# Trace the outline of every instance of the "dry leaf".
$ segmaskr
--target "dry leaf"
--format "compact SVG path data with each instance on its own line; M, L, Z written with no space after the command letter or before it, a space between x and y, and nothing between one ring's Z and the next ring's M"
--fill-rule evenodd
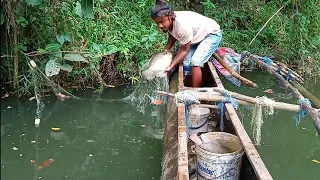
M38 166L37 169L39 170L43 169L43 166Z
M263 92L266 92L270 94L274 94L274 91L272 89L268 89Z
M162 100L152 100L152 104L159 105L163 104L162 103Z
M315 159L314 159L311 161L319 164L320 164L320 161L319 161Z
M61 128L52 127L51 129L55 131L57 131L61 129Z
M49 159L44 162L44 166L48 167L54 160L53 159Z

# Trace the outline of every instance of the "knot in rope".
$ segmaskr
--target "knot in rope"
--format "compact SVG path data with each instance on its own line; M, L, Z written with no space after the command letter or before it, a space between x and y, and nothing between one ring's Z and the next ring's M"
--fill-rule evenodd
M200 103L196 96L196 92L194 91L188 90L184 90L186 91L177 92L175 95L176 103L177 105L178 100L182 101L186 106L188 106L192 104L198 104Z
M291 68L285 76L285 77L288 82L291 78L290 74L291 76L292 72L292 71Z
M298 126L301 121L301 119L305 117L307 115L307 111L304 111L306 110L302 107L303 103L306 103L311 106L312 105L310 101L306 98L304 99L302 99L298 101L298 105L300 106L300 111L296 116L296 126Z

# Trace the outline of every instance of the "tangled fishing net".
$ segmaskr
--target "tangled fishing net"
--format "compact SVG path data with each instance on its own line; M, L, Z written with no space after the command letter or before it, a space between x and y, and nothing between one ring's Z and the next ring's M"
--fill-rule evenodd
M131 102L134 107L140 112L145 113L146 107L150 106L150 103L154 100L159 100L166 104L166 98L155 93L153 93L157 90L164 91L169 91L169 83L168 74L165 70L170 64L172 60L172 54L169 52L163 53L165 52L160 52L151 57L150 60L145 63L142 68L142 74L143 80L137 85L132 93L123 100Z
M265 115L273 115L274 111L273 106L273 101L270 99L264 96L262 97L256 97L255 100L255 104L251 121L251 127L253 131L253 137L257 145L260 145L261 141L261 130L263 123L263 109Z

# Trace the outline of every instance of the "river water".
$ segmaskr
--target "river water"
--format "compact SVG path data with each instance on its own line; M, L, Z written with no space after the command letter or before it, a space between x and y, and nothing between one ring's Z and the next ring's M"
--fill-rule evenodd
M157 129L161 129L164 116L159 118L159 113L152 111L154 105L150 105L150 111L144 114L135 109L132 104L120 101L89 100L93 98L108 99L120 99L126 96L132 91L131 87L123 86L108 89L100 96L88 90L74 93L76 95L84 98L87 100L67 100L62 102L53 97L45 101L45 106L42 112L40 127L35 127L34 122L37 105L34 101L10 98L1 99L1 179L8 180L32 180L37 179L54 180L67 179L76 180L80 179L91 180L109 179L114 180L141 180L160 179L161 173L162 144L161 135ZM273 177L280 180L304 179L313 180L319 177L320 164L311 161L315 159L320 161L320 143L319 138L315 136L315 129L309 117L305 117L297 127L294 118L295 113L276 110L273 116L265 117L262 129L262 141L261 146L257 148L262 158ZM297 104L297 102L290 92L286 90L269 74L255 72L253 73L242 73L247 77L259 85L258 89L252 90L244 86L238 88L228 82L223 77L222 79L227 89L251 96L259 96L266 95L280 101ZM240 106L239 116L250 136L252 132L250 128L251 112L246 106ZM308 88L320 98L319 84L309 83ZM275 94L268 94L262 91L269 88L274 90Z

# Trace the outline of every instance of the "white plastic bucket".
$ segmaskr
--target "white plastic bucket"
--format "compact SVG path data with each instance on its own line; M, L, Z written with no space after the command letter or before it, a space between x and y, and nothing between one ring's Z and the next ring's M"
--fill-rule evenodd
M199 132L207 132L208 130L208 119L210 111L210 109L208 108L199 108L197 112L199 113L196 115L189 114L190 127L189 128L189 135L196 134Z
M239 179L242 160L242 157L244 153L243 146L238 137L234 135L228 133L220 132L211 132L200 135L203 142L201 145L196 145L197 165L198 176L198 180L206 180L210 179L221 180L237 180Z

